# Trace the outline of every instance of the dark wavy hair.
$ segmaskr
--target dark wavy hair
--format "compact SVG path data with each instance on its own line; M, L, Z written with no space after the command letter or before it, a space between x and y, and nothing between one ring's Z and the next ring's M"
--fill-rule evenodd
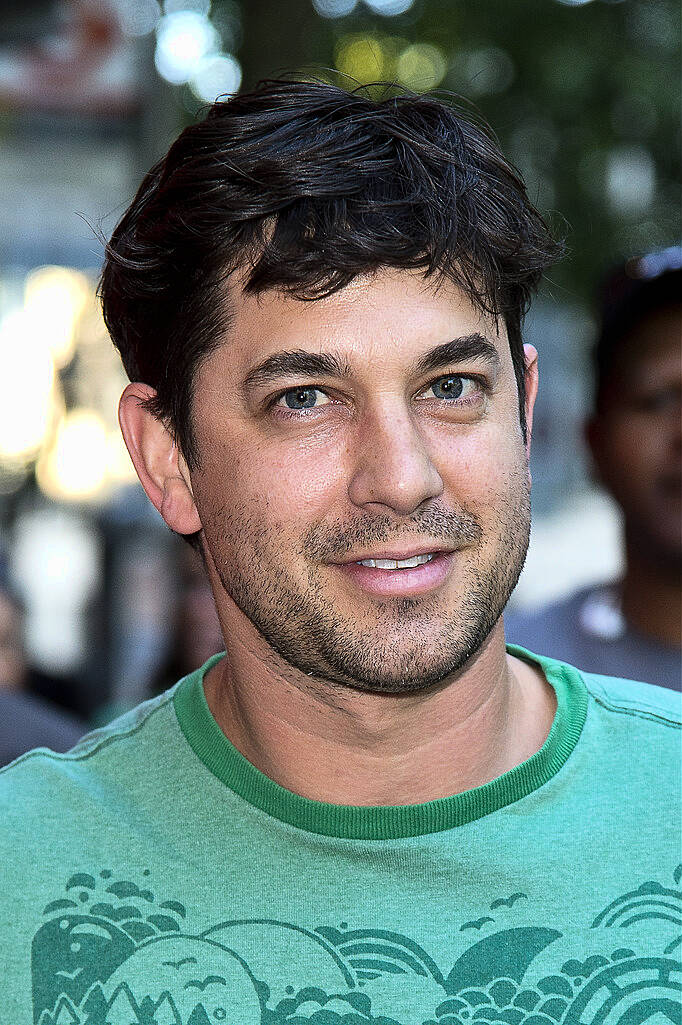
M213 104L204 120L187 128L146 177L107 245L100 289L105 321L130 379L145 382L157 391L150 408L172 431L190 467L200 463L192 423L193 385L199 365L225 338L230 325L230 273L245 269L245 292L281 289L312 302L345 286L357 275L384 267L421 269L426 277L446 278L460 286L479 309L505 320L518 387L520 415L525 435L522 319L543 271L562 251L529 200L519 173L504 159L487 126L455 106L428 95L389 95L375 100L362 89L349 92L331 85L306 81L265 80L252 92Z

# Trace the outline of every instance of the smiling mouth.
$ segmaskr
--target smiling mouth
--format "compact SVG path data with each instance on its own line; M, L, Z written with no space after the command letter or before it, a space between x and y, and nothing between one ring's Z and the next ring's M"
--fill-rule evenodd
M415 597L429 593L441 587L447 580L454 564L456 552L452 550L437 550L430 552L422 552L402 558L370 558L336 564L336 569L342 572L348 581L365 592L378 598L405 597Z
M362 560L355 563L356 565L385 570L402 570L414 568L425 564L433 559L435 553L428 553L406 558L401 560L387 559L375 559L371 558Z

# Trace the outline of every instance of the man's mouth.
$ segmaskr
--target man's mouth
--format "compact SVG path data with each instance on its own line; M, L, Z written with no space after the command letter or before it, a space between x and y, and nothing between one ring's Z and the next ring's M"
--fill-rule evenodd
M435 553L428 553L400 559L370 558L361 560L355 564L371 568L375 568L385 570L402 570L412 568L423 565L433 559Z
M414 554L405 554L400 557L394 551L392 559L383 553L357 560L336 564L338 570L342 571L347 580L360 589L377 597L410 597L428 593L442 586L450 574L457 553L451 550L445 551L441 550Z

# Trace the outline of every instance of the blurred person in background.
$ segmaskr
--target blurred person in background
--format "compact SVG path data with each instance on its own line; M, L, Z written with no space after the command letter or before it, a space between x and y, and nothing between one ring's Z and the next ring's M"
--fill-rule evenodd
M560 602L533 613L509 613L505 619L508 639L534 650L540 650L594 672L642 680L678 690L682 689L682 247L674 247L629 261L610 275L601 292L599 337L594 350L594 410L586 425L586 437L598 479L617 503L623 516L624 571L620 580L589 587Z
M505 645L503 611L523 567L530 531L529 454L538 377L536 349L523 341L521 321L543 272L561 253L518 176L480 121L434 97L348 92L324 83L266 80L254 91L214 105L148 174L108 244L101 289L105 318L131 380L119 402L121 428L142 484L167 525L203 552L227 650L62 756L34 753L0 776L0 916L10 957L0 984L6 1021L173 1022L192 1025L334 1019L413 1024L465 1014L472 992L516 1021L601 1016L604 991L612 1020L675 1019L678 918L646 911L628 921L627 942L594 925L634 895L668 893L679 858L677 696L661 688L599 676Z
M25 752L37 747L46 747L63 753L73 746L87 730L87 726L52 703L32 692L32 672L26 658L23 633L24 616L21 602L8 587L0 582L0 765L7 764Z

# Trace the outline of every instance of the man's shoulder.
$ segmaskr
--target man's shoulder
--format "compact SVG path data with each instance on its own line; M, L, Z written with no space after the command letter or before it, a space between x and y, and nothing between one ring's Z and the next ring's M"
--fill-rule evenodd
M524 646L510 643L506 646L510 653L527 660L535 660L550 681L562 678L570 680L586 693L588 705L601 712L611 721L629 729L637 721L654 725L671 732L679 731L682 721L682 693L673 690L637 680L592 672L561 659L542 654L535 654Z
M680 727L682 720L682 695L669 689L634 680L587 672L565 661L539 655L510 644L507 650L518 657L535 660L557 692L559 702L553 730L577 737L574 750L567 762L563 779L570 778L572 798L565 790L563 796L588 809L596 799L625 815L637 807L652 823L668 815L666 829L671 827L670 808L679 804L679 774L681 767Z
M589 770L590 787L596 787L596 777L600 775L606 788L604 792L613 795L613 807L628 808L648 822L658 824L660 841L663 832L679 830L679 786L682 752L680 741L680 727L682 720L682 694L670 689L639 681L583 672L588 698L583 765Z
M661 726L679 730L682 723L682 694L671 689L633 680L581 671L589 694L602 707L608 711L657 723Z
M68 751L61 753L42 747L27 752L0 770L0 818L19 818L26 823L30 821L32 808L45 806L58 807L61 800L74 800L78 794L86 801L92 788L100 791L105 780L121 782L139 779L140 772L152 749L158 746L161 736L168 734L168 718L174 718L172 699L175 687L163 694L144 702L103 727L86 734Z

